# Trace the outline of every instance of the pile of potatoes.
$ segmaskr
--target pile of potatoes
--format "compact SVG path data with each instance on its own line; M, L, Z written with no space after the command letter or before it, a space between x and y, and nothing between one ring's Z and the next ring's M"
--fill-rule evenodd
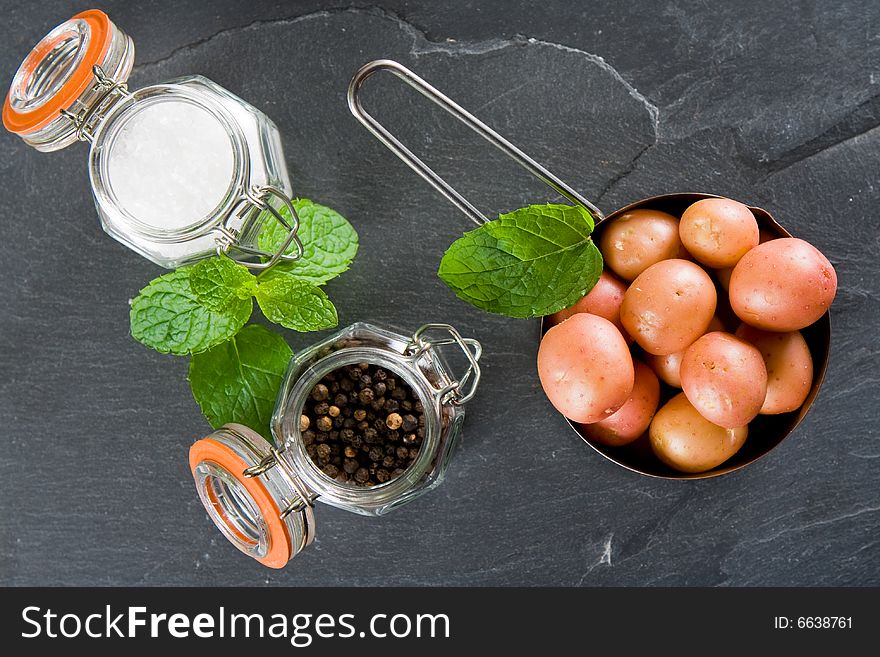
M627 445L647 433L652 450L662 463L687 474L707 471L725 462L739 450L748 436L748 424L760 414L779 414L797 410L804 402L812 385L813 367L810 352L800 330L816 322L831 305L837 290L836 272L826 257L810 244L797 238L778 238L760 231L754 215L746 205L726 198L705 198L689 206L679 218L654 209L636 209L623 214L604 227L598 241L606 266L596 286L576 304L552 316L538 353L538 373L546 395L558 411L581 426L584 436L609 447ZM661 381L672 388L673 394L660 409Z

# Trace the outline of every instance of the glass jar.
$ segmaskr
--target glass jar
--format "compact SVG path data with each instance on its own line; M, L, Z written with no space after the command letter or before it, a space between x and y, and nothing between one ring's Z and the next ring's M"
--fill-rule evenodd
M291 188L277 127L265 114L210 80L195 74L129 92L126 83L134 61L134 42L100 10L84 11L54 29L30 52L15 75L3 107L3 125L39 151L55 151L80 140L90 142L89 175L97 211L106 233L162 267L175 268L221 252L254 269L264 269L281 260L296 260L303 252L297 236L298 218L290 200ZM257 239L262 226L275 219L288 231L284 245L273 254L260 250ZM292 254L283 253L293 243Z
M466 403L473 397L480 378L481 345L476 340L462 337L453 327L445 324L427 324L408 337L364 323L356 323L293 357L284 380L273 415L272 430L274 445L246 426L228 424L191 446L190 463L199 496L213 522L238 549L268 566L280 568L311 542L315 534L314 503L318 501L358 514L380 516L435 487L442 480L463 423ZM401 475L370 488L341 483L325 474L307 453L299 422L309 393L325 375L346 366L366 362L388 370L407 383L424 408L425 434L418 456ZM441 348L458 345L469 364L462 378L455 378Z

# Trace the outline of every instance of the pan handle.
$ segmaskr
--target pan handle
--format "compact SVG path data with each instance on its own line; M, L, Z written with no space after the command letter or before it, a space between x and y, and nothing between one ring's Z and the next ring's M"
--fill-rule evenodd
M596 206L547 169L484 123L420 77L399 63L392 60L376 60L362 66L351 80L347 94L349 110L375 137L475 223L480 226L490 220L411 151L370 114L364 110L359 97L359 93L366 79L380 70L389 71L456 118L487 141L503 152L533 175L573 203L584 207L590 211L597 223L605 217Z

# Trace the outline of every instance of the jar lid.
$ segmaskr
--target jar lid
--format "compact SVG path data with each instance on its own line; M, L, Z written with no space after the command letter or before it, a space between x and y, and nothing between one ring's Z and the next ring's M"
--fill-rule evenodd
M240 550L268 567L281 568L313 540L315 523L312 507L316 496L303 486L287 468L276 449L258 433L242 425L227 424L191 446L189 456L190 466L200 498L210 518L231 543Z
M134 61L134 49L131 40L115 26L106 14L99 10L88 10L78 14L49 32L31 51L22 63L15 75L4 103L2 113L3 123L7 130L20 135L33 146L41 150L52 150L63 147L76 140L76 126L63 112L78 114L80 110L87 110L100 94L100 87L95 78L95 66L100 67L108 78L120 85L126 81Z

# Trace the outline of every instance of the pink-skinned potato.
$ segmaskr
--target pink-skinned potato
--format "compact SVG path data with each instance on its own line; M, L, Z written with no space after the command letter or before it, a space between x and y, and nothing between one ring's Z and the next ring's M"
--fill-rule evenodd
M645 354L645 361L651 368L660 380L669 385L677 388L681 388L681 383L680 368L682 359L684 355L684 350L661 356L659 355ZM718 331L725 331L725 326L716 314L710 322L707 332Z
M682 388L689 401L701 415L714 424L727 428L744 426L757 416L764 402L767 391L767 371L761 354L753 345L729 333L717 331L706 334L692 344L685 352L681 362L680 373Z
M813 377L813 365L810 350L800 331L784 333L763 331L743 323L736 331L736 335L756 347L763 357L767 371L768 383L766 396L759 413L769 415L794 411L801 407L809 393Z
M582 425L581 429L587 437L599 443L610 446L621 446L631 443L645 433L648 428L659 403L660 387L657 377L647 365L637 360L634 363L634 384L633 389L626 403L609 417L592 424Z
M749 250L759 244L759 227L753 214L747 206L735 200L724 198L708 198L697 201L686 209L682 215L680 223L680 237L683 244L695 259L704 265L715 268L732 267Z
M599 239L599 247L606 265L616 274L624 280L631 281L650 266L662 260L680 257L684 250L679 235L679 220L674 216L658 210L643 208L629 211L612 220L604 229Z
M797 238L779 238L758 245L743 256L734 268L730 278L729 295L732 308L741 321L760 329L781 332L797 331L816 322L829 308L836 294L837 276L833 266L823 254L807 242Z
M579 313L560 324L549 329L542 339L537 356L537 363L539 378L546 395L556 409L571 420L582 423L593 423L608 417L624 405L632 391L634 383L634 366L627 344L620 332L609 320L593 314Z
M608 270L603 270L595 286L583 297L573 305L550 316L550 325L556 325L578 313L587 313L597 315L610 321L627 337L620 321L620 308L627 285Z
M626 331L648 354L659 355L671 354L685 349L705 332L715 313L717 302L716 288L711 278L698 264L680 259L668 259L650 266L635 279L626 292L621 307L621 320Z
M712 423L701 415L688 400L684 393L679 393L658 410L651 423L649 430L649 440L654 454L665 464L678 471L688 473L698 473L710 470L722 464L733 456L743 446L748 434L748 426L733 428L725 428Z

